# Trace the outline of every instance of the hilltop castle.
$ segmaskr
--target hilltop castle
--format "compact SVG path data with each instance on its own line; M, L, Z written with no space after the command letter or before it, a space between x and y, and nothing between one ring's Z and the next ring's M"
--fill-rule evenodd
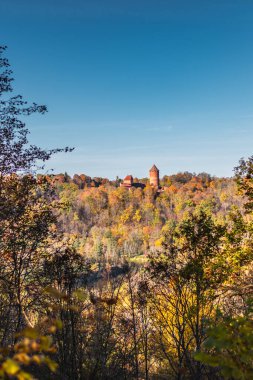
M159 177L159 170L154 164L151 169L149 171L149 181L150 185L157 189L159 189L160 184ZM124 179L120 186L129 189L135 187L139 187L144 188L145 186L144 184L140 183L135 183L134 184L132 175L127 175Z

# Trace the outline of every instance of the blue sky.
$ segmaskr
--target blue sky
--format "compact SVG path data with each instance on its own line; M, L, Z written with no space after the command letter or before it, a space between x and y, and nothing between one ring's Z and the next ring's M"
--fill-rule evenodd
M182 171L207 172L219 176L230 176L240 157L247 157L253 153L253 2L245 0L166 0L102 0L45 0L41 1L23 0L0 0L1 22L0 26L1 44L8 45L8 55L14 71L15 81L15 92L23 94L28 100L47 105L49 112L44 116L28 118L27 123L31 131L31 141L46 148L67 146L74 146L76 150L72 154L57 155L46 167L56 172L83 173L93 176L122 177L128 174L144 177L154 162L159 168L162 175Z

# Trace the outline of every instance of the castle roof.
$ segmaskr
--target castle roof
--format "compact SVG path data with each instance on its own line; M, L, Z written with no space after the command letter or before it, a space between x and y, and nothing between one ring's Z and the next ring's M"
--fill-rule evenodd
M150 173L152 171L159 172L158 168L157 168L154 164L150 170Z
M124 179L124 181L129 180L133 180L133 179L132 175L127 175Z

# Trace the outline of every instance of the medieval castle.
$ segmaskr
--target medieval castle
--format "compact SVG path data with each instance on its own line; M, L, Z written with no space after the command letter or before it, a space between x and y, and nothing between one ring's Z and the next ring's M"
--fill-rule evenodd
M159 189L160 185L159 180L159 170L154 164L151 169L149 171L149 181L151 186L157 189ZM146 186L143 184L138 182L136 183L133 182L133 178L132 175L127 175L124 179L120 186L129 189L135 187L139 187L143 188Z
M67 173L64 174L50 175L51 180L56 183L73 183L77 185L80 189L89 188L93 188L112 183L115 187L115 182L111 181L111 182L106 178L98 177L90 178L92 177L82 174L75 174L72 179ZM149 184L155 189L157 194L164 191L164 187L160 187L159 170L154 164L149 171ZM136 181L135 183L132 175L127 175L124 179L120 184L120 186L129 190L135 188L139 188L144 189L146 185L145 186L146 181L143 183ZM119 186L117 181L116 186Z

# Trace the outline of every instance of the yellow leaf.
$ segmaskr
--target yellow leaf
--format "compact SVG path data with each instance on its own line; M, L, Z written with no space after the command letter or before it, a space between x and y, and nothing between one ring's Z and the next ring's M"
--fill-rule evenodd
M18 380L32 380L32 377L29 373L22 371L20 372L16 375Z
M18 363L11 359L7 359L3 364L2 366L4 370L7 374L12 376L13 375L17 374L17 373L20 369Z
M31 359L32 359L32 361L39 365L41 364L41 357L38 355L33 355Z
M17 354L14 357L14 359L23 364L28 365L30 362L30 357L25 353L22 352Z

